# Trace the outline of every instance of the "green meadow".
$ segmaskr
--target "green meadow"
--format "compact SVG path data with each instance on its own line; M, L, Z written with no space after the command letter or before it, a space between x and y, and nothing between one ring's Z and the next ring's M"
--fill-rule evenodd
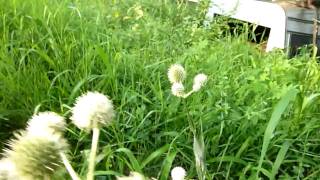
M320 175L320 111L319 66L307 50L299 56L288 59L286 53L278 50L268 53L261 51L258 44L248 43L253 35L251 26L246 25L230 28L226 19L221 17L214 20L208 28L203 26L207 5L203 3L197 5L171 0L40 0L0 0L0 149L6 149L8 141L15 132L26 127L26 123L35 112L53 111L67 118L68 126L65 136L70 146L69 158L76 172L84 177L87 171L87 158L91 143L91 134L75 127L70 121L71 109L77 97L88 91L96 91L107 95L113 102L116 114L112 124L101 129L95 172L97 179L114 179L115 175L128 175L132 170L149 177L165 180L170 178L170 172L173 167L180 166L186 170L188 179L200 179L198 168L195 158L195 139L192 129L196 129L203 152L204 179L308 179L318 179ZM194 76L199 73L208 74L208 82L201 90L184 99L173 96L171 92L171 85L167 75L168 69L172 64L181 64L187 72L184 88L191 89ZM69 175L63 170L56 172L56 179L70 179Z

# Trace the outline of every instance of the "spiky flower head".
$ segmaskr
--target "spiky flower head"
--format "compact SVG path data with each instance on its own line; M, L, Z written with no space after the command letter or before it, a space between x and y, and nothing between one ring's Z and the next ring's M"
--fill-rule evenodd
M75 125L81 129L84 129L89 130L93 128L99 128L104 125L107 125L111 123L113 118L115 115L113 106L112 102L108 97L103 94L96 92L87 92L87 93L77 98L74 106L72 109L72 114L71 119Z
M197 75L194 77L193 87L193 91L196 92L200 90L201 88L202 87L206 84L207 80L207 75L206 75L202 73Z
M47 179L53 176L56 170L58 170L62 164L60 157L61 152L65 153L67 150L67 143L62 137L55 134L48 134L48 137L42 136L35 136L26 132L22 132L19 134L15 134L16 138L9 143L10 149L5 150L5 156L12 161L13 164L15 165L16 173L20 179L27 180L34 180Z
M173 83L182 83L186 76L186 73L183 67L179 64L174 64L173 66L172 64L168 71L168 77L170 82Z
M172 83L171 91L173 95L179 97L183 97L185 95L184 90L185 90L183 84L181 83L174 83L173 85Z
M146 178L141 174L137 172L130 172L130 175L129 176L117 177L117 180L147 180L147 178Z
M41 136L42 135L46 136L46 134L51 133L52 134L61 133L65 130L66 124L64 118L56 113L52 112L42 112L35 115L28 121L28 125L26 129L29 134L37 135Z
M172 180L184 180L185 176L186 176L186 172L184 168L180 167L174 167L171 171L171 176Z
M19 179L16 171L15 165L11 160L7 158L4 158L0 160L0 180L17 180Z

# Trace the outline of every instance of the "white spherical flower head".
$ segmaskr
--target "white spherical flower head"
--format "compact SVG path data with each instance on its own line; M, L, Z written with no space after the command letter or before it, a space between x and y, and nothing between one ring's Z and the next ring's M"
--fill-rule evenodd
M9 144L10 149L7 149L5 154L7 158L9 158L15 166L16 173L20 179L45 179L48 177L52 177L57 170L63 165L60 156L60 152L66 153L68 146L65 139L58 135L53 134L50 136L45 137L41 136L35 136L31 135L26 132L22 132L19 134L15 134L16 138L10 141Z
M50 133L54 134L55 133L61 133L65 130L66 124L64 118L56 113L52 112L42 112L33 116L28 122L27 128L26 128L28 133L30 134L37 135L41 136L42 135Z
M115 178L118 180L146 180L146 178L141 174L137 172L130 172L130 175L129 176L119 177Z
M173 95L179 97L183 97L185 93L184 92L185 88L184 90L184 87L182 83L176 83L172 84L171 90Z
M179 64L174 64L173 66L172 64L168 71L168 77L170 82L173 83L182 83L186 76L186 73L183 67Z
M71 119L75 125L81 129L84 129L89 130L93 128L98 128L104 125L107 125L111 123L112 119L114 116L114 110L112 102L108 97L100 93L96 92L89 92L77 98L75 105L72 110L72 114Z
M193 91L196 92L200 90L201 88L202 87L206 84L207 80L207 75L201 73L201 74L196 75L194 79L193 87Z
M9 158L5 158L0 160L0 180L4 180L19 179L17 174L15 165Z
M171 172L171 176L172 180L184 180L185 176L186 176L186 172L184 168L180 167L176 167L172 169Z

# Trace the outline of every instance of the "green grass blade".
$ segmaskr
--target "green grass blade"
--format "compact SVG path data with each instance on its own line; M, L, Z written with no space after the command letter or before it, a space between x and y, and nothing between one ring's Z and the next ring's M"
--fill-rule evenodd
M294 88L289 89L287 92L280 100L275 107L270 120L265 131L264 136L262 148L259 163L259 168L257 169L261 169L264 157L265 157L268 147L272 138L273 138L274 132L275 129L279 122L282 115L289 104L290 102L294 100L298 92L298 90Z
M152 153L141 163L141 167L142 169L149 163L156 158L160 156L166 152L167 152L170 146L169 144L166 145L160 148Z
M291 144L287 141L285 141L281 147L281 148L277 156L272 168L271 175L271 179L275 179L276 174L277 174L279 169L281 165L281 164L285 158L287 152Z
M135 157L131 150L130 150L126 148L120 148L115 151L117 152L121 152L127 155L127 157L128 157L131 164L130 164L134 171L141 172L139 173L143 172L140 170L142 169L141 166L140 166L138 161Z
M172 165L173 162L177 153L178 152L174 150L170 152L164 162L161 173L159 180L167 180L170 173L170 172Z

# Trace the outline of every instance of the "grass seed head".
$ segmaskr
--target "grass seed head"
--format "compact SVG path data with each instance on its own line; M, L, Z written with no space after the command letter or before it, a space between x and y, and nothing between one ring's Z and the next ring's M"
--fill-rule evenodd
M98 127L98 128L104 125L107 125L111 123L113 118L115 115L113 105L111 100L106 96L100 93L96 92L89 92L77 98L75 105L72 110L72 114L71 119L75 125L81 129L84 129L89 130L93 128Z
M179 64L174 64L173 66L172 64L168 71L168 77L170 82L173 83L182 83L186 76L186 73L183 67Z

